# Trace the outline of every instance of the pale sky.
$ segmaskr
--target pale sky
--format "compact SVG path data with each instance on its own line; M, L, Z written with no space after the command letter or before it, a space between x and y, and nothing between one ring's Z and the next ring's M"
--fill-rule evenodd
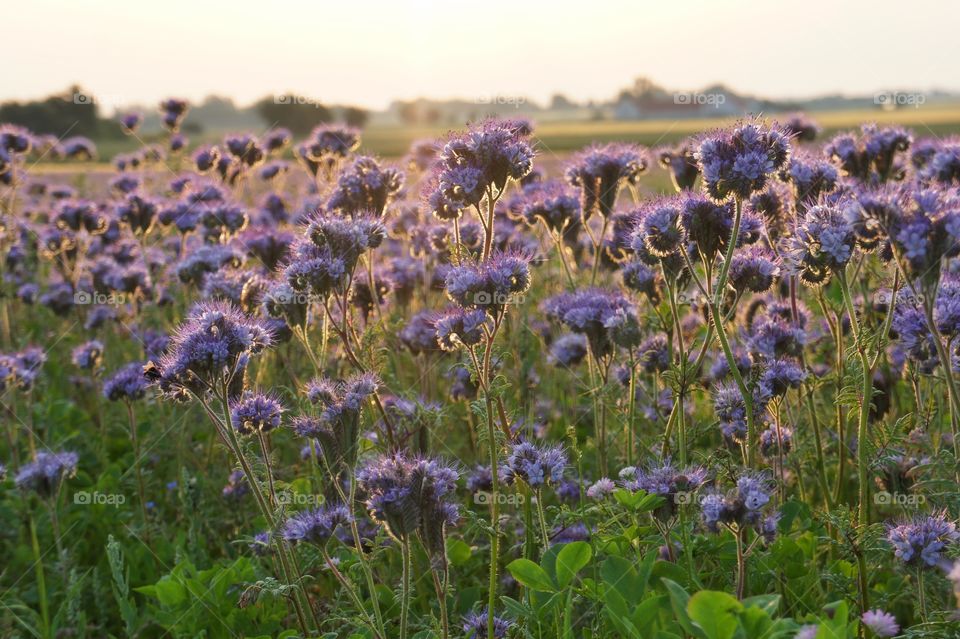
M959 89L960 3L955 0L813 0L789 2L770 0L351 0L162 0L9 0L3 38L5 59L0 77L0 100L37 98L79 83L109 104L152 103L172 95L196 101L209 94L228 95L244 106L266 95L293 92L323 101L381 108L393 100L419 97L481 99L522 94L543 103L556 91L578 100L611 98L637 76L647 76L667 88L694 90L719 81L738 91L776 98L803 97L828 93L868 94L881 89L904 90Z

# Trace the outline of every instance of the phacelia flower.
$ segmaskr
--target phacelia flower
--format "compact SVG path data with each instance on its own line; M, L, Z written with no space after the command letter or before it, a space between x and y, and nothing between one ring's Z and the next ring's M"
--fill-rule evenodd
M99 340L91 340L73 349L71 358L74 365L83 370L94 370L98 368L102 362L104 346Z
M106 378L103 384L103 396L110 401L133 401L143 397L149 382L144 373L144 364L140 362L132 362L122 367Z
M721 202L732 196L745 199L764 188L769 177L786 164L790 150L787 134L778 128L766 128L757 123L749 122L728 131L721 131L702 140L696 154L703 176L704 184L710 196Z
M619 192L623 185L636 183L649 166L649 161L646 151L638 146L612 143L601 146L592 146L580 152L573 157L566 171L566 180L574 187L580 189L582 216L586 219L596 212L607 218L612 215Z
M21 489L35 491L40 497L47 498L56 495L63 479L71 477L75 474L79 458L75 452L53 452L39 451L34 460L22 466L14 479L16 486Z
M157 363L150 363L144 368L148 377L157 382L162 391L180 399L186 399L190 393L203 395L210 391L219 392L226 387L231 396L237 396L242 388L245 369L250 358L272 345L272 335L262 320L248 317L231 305L221 302L203 302L194 307L186 320L173 336L167 352Z
M341 173L327 205L329 211L340 211L350 215L361 212L371 212L377 216L382 216L387 206L403 186L404 176L402 172L392 168L382 168L376 160L370 157L363 156L355 159L352 164Z
M326 505L300 512L293 515L283 524L282 535L285 540L295 543L304 542L324 546L335 533L339 525L348 525L353 518L346 506L339 504Z
M787 249L787 258L794 270L799 273L801 281L810 285L820 285L828 281L831 275L842 270L852 258L856 247L856 238L853 226L840 209L834 207L818 205L810 208L802 221L798 225Z
M562 479L567 463L567 457L562 446L554 446L540 447L532 443L522 441L511 446L506 462L510 479L517 478L521 479L534 489L538 489L546 484L557 483Z
M250 435L256 432L267 433L280 426L283 409L282 405L276 398L257 392L247 391L238 399L231 402L230 410L233 427L242 435Z
M946 513L942 512L919 517L888 527L887 540L893 546L895 556L907 565L928 568L938 565L946 548L956 543L960 537L954 522L947 519Z

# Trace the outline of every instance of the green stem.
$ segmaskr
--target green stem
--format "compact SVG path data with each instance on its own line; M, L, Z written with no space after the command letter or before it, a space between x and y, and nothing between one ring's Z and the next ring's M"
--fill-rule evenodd
M31 541L34 557L34 565L43 626L43 637L51 637L51 630L49 610L46 586L42 556L40 550L35 520L32 513L29 518L29 526L31 537Z
M410 574L411 570L410 561L410 547L409 540L405 539L401 542L402 566L401 618L400 639L406 639L407 635L410 600Z
M862 371L862 382L858 429L857 459L859 490L859 498L858 521L861 526L869 525L869 490L868 475L869 457L868 437L869 415L872 397L872 372L865 345L861 339L862 335L847 280L845 274L841 272L838 277L842 292L845 306L850 320L855 346L861 361Z
M545 513L543 503L542 489L538 488L535 492L537 504L537 513L541 532L542 554L545 554L549 548L549 533L547 527Z

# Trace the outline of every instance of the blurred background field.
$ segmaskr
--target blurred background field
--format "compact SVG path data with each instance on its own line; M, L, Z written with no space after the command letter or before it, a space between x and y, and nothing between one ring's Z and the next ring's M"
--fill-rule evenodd
M534 135L542 159L549 161L551 154L560 157L594 142L631 141L650 147L671 144L697 133L724 126L734 121L736 117L716 118L656 119L631 121L609 120L587 121L549 121L537 124ZM864 122L874 122L881 125L897 124L912 129L919 136L943 138L960 133L960 104L903 109L891 111L875 109L828 111L809 114L824 129L820 139L828 138L836 132L855 128ZM440 125L428 126L393 125L373 124L363 129L361 152L396 161L406 154L414 140L443 136L453 127ZM38 161L31 170L45 172L80 172L108 170L110 160L118 154L135 151L144 143L158 142L163 138L160 133L137 138L123 137L94 138L99 154L97 161L88 163ZM226 131L210 130L191 137L190 150L204 144L217 144ZM768 116L774 121L783 114Z

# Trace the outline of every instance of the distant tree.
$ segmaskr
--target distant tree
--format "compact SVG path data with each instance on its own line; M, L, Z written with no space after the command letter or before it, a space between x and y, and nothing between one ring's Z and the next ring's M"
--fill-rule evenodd
M291 94L264 98L256 104L256 111L268 126L286 127L295 135L302 136L310 132L315 126L332 120L332 114L330 110L318 102Z
M550 104L550 109L555 110L568 110L577 108L577 104L568 99L564 94L556 94L552 96Z
M369 114L366 110L356 107L346 107L343 115L345 123L350 126L358 128L363 128L366 124L369 118Z
M413 102L399 102L397 108L399 116L404 123L410 125L418 123L419 119L419 115L417 107Z
M59 136L83 135L92 137L111 133L113 128L110 123L99 117L99 108L93 95L74 85L61 94L50 96L40 101L16 102L8 102L0 105L0 121L21 125L38 134L49 134ZM115 135L120 135L118 126Z

